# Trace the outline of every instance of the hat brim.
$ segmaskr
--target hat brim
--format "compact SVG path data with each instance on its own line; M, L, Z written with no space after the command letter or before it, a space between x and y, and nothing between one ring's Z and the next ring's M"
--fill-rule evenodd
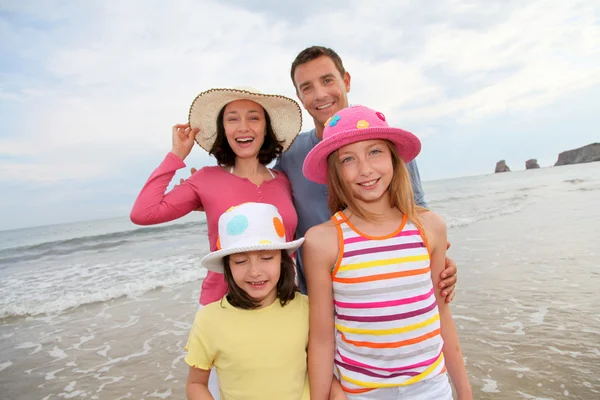
M251 100L261 105L269 115L273 131L283 147L283 151L287 150L302 129L302 112L297 102L290 98L280 95L264 94L238 89L216 88L201 93L195 98L190 108L188 118L191 128L200 128L195 138L196 143L209 153L217 137L217 117L222 108L234 100Z
M412 161L419 153L421 149L421 141L412 133L399 128L389 127L384 128L378 127L374 127L341 132L320 142L310 151L305 160L303 166L303 173L307 179L320 184L327 184L328 178L327 165L327 159L330 154L344 146L361 141L368 140L388 140L394 144L398 150L399 155L405 163Z
M277 250L287 250L290 254L300 248L305 239L301 238L296 240L284 243L262 244L243 246L215 251L210 253L203 258L201 262L204 267L211 271L219 273L223 273L223 258L232 254L254 251Z

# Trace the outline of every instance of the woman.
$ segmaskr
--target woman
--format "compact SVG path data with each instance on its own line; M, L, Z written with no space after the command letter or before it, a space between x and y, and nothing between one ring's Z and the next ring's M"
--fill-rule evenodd
M211 89L197 96L190 108L188 124L179 124L173 127L173 147L159 166L152 174L140 192L130 215L132 222L139 225L150 225L172 221L198 209L203 209L206 213L210 251L218 251L218 218L229 208L247 202L260 202L274 204L282 215L288 241L293 239L297 224L297 217L292 200L290 183L284 174L267 168L268 164L289 147L301 129L302 119L300 107L295 101L284 96L264 94L254 90L226 89ZM204 167L169 192L165 193L168 186L177 170L185 167L184 161L191 152L194 141L216 158L218 166ZM227 285L222 274L209 271L201 286L200 305L206 305L223 297L227 290Z
M289 147L301 129L302 122L301 109L295 101L284 96L263 94L253 90L227 89L211 89L197 96L191 106L188 123L174 125L172 149L150 176L137 198L130 215L131 221L139 225L159 224L177 219L195 210L205 210L208 229L210 252L219 251L218 224L219 217L230 208L246 202L268 203L274 205L282 216L286 241L293 240L297 224L297 215L293 205L289 180L284 174L267 168L268 164ZM184 161L191 152L194 141L216 158L218 166L204 167L166 194L166 190L177 170L186 167ZM209 271L203 282L200 297L200 308L222 298L228 290L223 274ZM211 373L209 387L214 398L220 398L216 375Z

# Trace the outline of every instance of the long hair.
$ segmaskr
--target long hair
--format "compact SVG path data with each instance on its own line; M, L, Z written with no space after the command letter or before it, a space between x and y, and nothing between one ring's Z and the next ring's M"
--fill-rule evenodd
M298 288L295 282L295 267L294 262L286 250L282 250L280 276L277 285L277 297L283 307L290 301L294 299ZM224 273L225 278L228 288L227 299L232 306L243 309L255 309L260 307L260 302L249 295L235 283L229 264L229 256L223 257Z
M391 154L393 169L393 174L392 179L387 189L389 196L390 207L394 207L400 210L420 231L424 232L423 226L417 214L426 210L426 209L415 204L411 181L406 165L399 155L396 146L390 141L384 140ZM353 195L350 187L343 180L341 169L341 164L336 151L328 156L328 202L329 208L332 214L346 209L363 219L370 220L375 220L377 216L367 210L357 202Z
M209 153L216 158L218 165L227 167L235 165L236 154L230 146L225 133L224 124L224 119L225 105L220 111L217 118L217 135ZM270 117L266 110L263 108L265 116L266 126L266 132L264 140L258 154L258 159L261 164L266 165L273 161L282 153L284 141L279 141L272 127Z

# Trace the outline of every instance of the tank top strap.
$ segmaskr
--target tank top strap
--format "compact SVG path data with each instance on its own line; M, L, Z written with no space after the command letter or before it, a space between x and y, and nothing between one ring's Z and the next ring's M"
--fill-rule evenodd
M337 226L338 225L345 223L347 221L347 217L344 215L342 211L337 211L331 218Z

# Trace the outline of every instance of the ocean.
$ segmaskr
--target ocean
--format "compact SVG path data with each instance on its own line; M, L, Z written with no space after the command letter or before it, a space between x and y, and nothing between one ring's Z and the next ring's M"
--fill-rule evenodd
M73 398L100 399L183 399L187 374L183 348L197 307L201 281L207 272L200 267L200 259L208 250L204 214L195 212L179 221L151 227L136 227L126 217L0 232L0 399L36 399ZM600 162L426 182L424 188L430 207L444 217L449 227L450 255L459 265L459 281L452 307L475 399L600 399Z

